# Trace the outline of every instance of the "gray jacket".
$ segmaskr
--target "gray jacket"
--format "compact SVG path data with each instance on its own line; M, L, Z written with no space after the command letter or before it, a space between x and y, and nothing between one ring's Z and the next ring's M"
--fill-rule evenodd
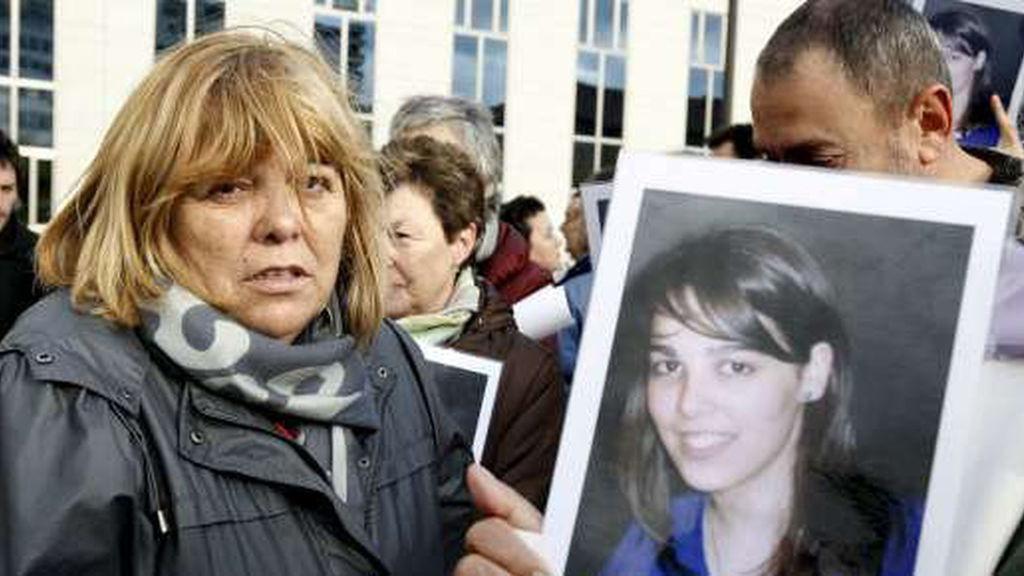
M464 477L471 454L441 408L432 383L424 379L422 360L410 339L389 323L382 328L367 358L381 423L379 431L355 430L359 448L350 457L358 469L364 500L360 505L342 503L333 491L326 471L305 445L295 442L265 415L197 387L128 330L72 310L67 293L60 290L27 312L0 346L0 573L8 575L116 575L120 574L249 575L443 574L459 556L472 512Z

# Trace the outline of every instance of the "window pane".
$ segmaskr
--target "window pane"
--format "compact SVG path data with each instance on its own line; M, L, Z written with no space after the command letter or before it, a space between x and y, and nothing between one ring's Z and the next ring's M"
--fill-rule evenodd
M622 0L620 7L620 26L619 47L623 49L627 46L628 34L629 0Z
M700 44L700 19L699 14L695 12L691 17L690 40L690 64L696 64L701 63Z
M484 70L482 99L485 106L489 107L493 115L495 125L504 126L504 115L506 92L506 70L507 48L505 41L486 39L484 46Z
M594 33L594 42L597 46L606 47L612 47L613 33L613 4L614 0L596 0L595 28Z
M623 116L626 73L625 66L625 59L619 56L607 55L605 61L605 76L602 133L605 137L621 138L623 131Z
M725 125L725 76L724 72L714 72L713 83L712 118L712 124L709 130L712 132Z
M10 121L9 117L10 107L10 89L3 85L0 89L0 127L5 135L10 136Z
M588 24L589 4L588 0L579 0L579 13L578 36L579 43L586 43L588 39L587 30L588 32Z
M21 77L49 80L53 78L53 5L52 0L22 0L21 4L19 49L20 53L19 63Z
M686 144L690 146L703 146L704 134L704 124L706 104L707 78L707 72L703 69L691 67L689 82Z
M456 4L455 19L455 25L458 26L464 25L465 19L466 0L457 0Z
M618 156L621 146L609 144L602 144L600 154L600 169L612 166L616 164Z
M591 177L595 171L594 166L594 144L585 142L575 142L573 154L573 173L572 184L575 186Z
M364 5L364 11L370 13L374 13L376 6L376 0L365 0Z
M38 160L37 167L38 172L37 177L37 223L46 223L51 219L52 213L52 205L51 201L52 197L52 161L46 160Z
M159 52L185 39L186 35L186 0L157 0L156 44L155 49Z
M10 76L10 4L9 0L0 0L0 75L6 76Z
M51 91L27 89L20 89L19 94L19 135L18 144L46 147L52 147L52 106L53 96Z
M500 14L499 27L501 32L508 32L509 7L509 0L500 0Z
M359 112L366 113L372 112L373 106L374 84L375 26L372 22L354 22L350 23L349 34L348 57L347 63L348 69L349 94L353 96L356 108Z
M472 26L474 29L491 31L493 27L493 0L473 0L472 5Z
M196 7L196 12L195 35L199 36L224 29L224 23L225 11L224 0L199 0Z
M315 40L318 48L322 56L336 73L340 73L341 29L341 21L339 18L318 14L315 18Z
M333 0L334 8L347 11L351 11L355 12L358 11L358 0Z
M575 122L575 134L595 136L596 132L597 99L599 58L595 53L581 51L578 56L577 69L576 109Z
M476 91L477 63L477 41L474 36L456 35L455 39L452 90L453 95L475 100L477 96Z
M708 14L705 17L704 56L704 63L716 66L721 65L722 15Z

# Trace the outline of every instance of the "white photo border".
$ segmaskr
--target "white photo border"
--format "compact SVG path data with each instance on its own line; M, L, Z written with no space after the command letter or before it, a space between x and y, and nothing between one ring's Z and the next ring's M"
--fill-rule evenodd
M468 371L486 375L487 381L472 445L474 460L481 461L484 452L487 434L494 409L503 365L501 362L462 352L454 349L428 345L422 345L421 350L425 359L431 362L451 366Z
M563 573L567 562L594 439L630 259L645 190L655 190L859 214L968 226L974 230L965 280L926 501L926 515L919 544L916 573L941 575L956 541L957 528L954 524L967 457L967 432L979 392L977 381L986 343L998 271L1013 193L1007 189L958 187L936 183L778 166L757 162L679 157L624 152L620 158L615 183L615 202L606 222L605 234L618 240L606 245L600 261L564 427L544 525L541 550L557 574Z
M599 202L603 200L611 201L614 183L609 181L596 183L580 184L580 192L586 227L590 257L592 266L596 266L600 256L600 251L603 235L600 220Z

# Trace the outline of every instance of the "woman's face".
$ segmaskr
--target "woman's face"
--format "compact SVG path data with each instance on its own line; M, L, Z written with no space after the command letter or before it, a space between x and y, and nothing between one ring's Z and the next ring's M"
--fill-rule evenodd
M452 292L456 271L469 256L475 241L475 228L471 226L459 233L452 242L447 242L442 224L428 198L415 186L403 184L389 194L385 203L389 242L386 299L387 316L394 318L443 310Z
M248 175L226 182L211 182L208 187L184 198L175 210L172 227L172 240L190 269L190 280L181 283L248 328L290 343L325 306L337 279L347 218L346 202L339 175L334 168L326 165L310 165L308 174L299 182L291 181L275 156L256 164Z
M973 56L963 49L962 42L953 37L941 36L941 44L944 58L950 71L954 100L954 114L957 126L960 127L964 113L970 107L975 75L984 67L987 54L983 51Z
M545 211L540 211L526 220L526 224L530 229L529 243L530 247L529 259L549 272L553 272L560 267L560 242L554 231L553 226Z
M692 330L670 315L654 313L647 381L647 403L657 434L683 480L692 488L705 492L726 491L748 485L758 485L758 481L779 474L784 478L791 473L802 423L802 403L819 399L827 381L827 368L822 382L810 382L801 366L784 362L731 341L706 337Z

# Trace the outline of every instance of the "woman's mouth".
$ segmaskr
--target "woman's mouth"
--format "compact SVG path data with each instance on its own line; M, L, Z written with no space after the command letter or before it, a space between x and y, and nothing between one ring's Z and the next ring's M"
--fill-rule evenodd
M736 438L735 434L725 432L709 431L697 431L693 432L685 432L680 434L680 446L684 455L688 457L697 459L708 458L716 455L732 442Z
M271 294L282 294L294 291L302 287L310 280L311 276L302 268L298 266L287 266L283 267L270 267L263 269L247 278L246 282L260 291Z

